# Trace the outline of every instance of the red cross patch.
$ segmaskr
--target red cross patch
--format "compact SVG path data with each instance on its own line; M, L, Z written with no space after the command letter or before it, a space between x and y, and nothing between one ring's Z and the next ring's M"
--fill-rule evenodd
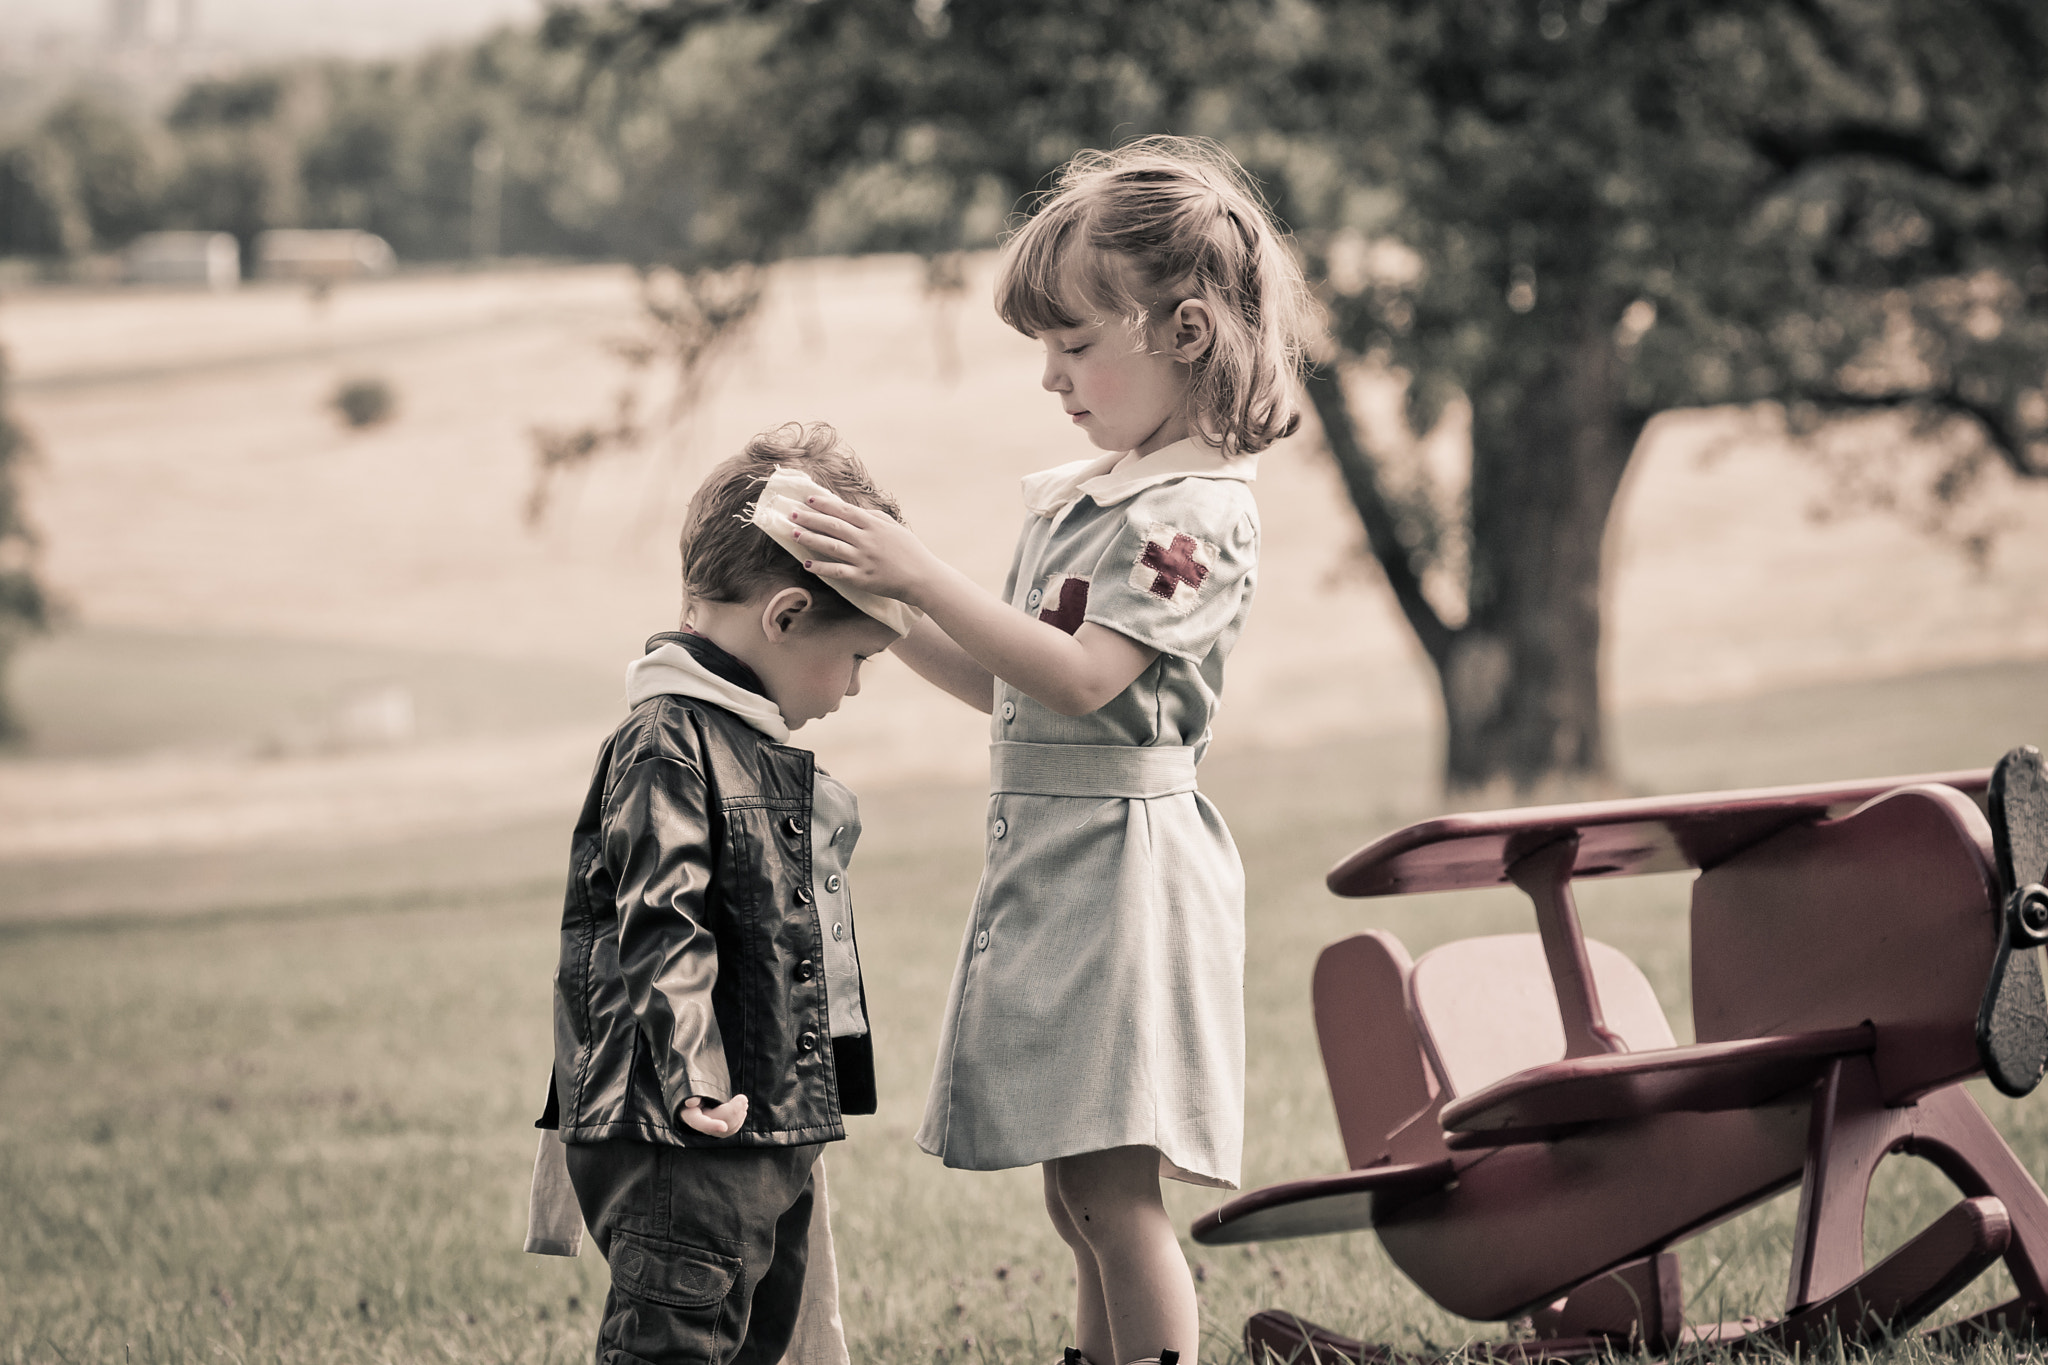
M1135 561L1129 580L1132 586L1162 600L1182 614L1193 609L1216 558L1215 546L1163 524L1156 524L1146 529L1144 544Z
M1053 625L1069 635L1075 634L1084 622L1088 601L1089 581L1086 577L1056 574L1048 578L1042 598L1044 605L1038 616L1039 620Z

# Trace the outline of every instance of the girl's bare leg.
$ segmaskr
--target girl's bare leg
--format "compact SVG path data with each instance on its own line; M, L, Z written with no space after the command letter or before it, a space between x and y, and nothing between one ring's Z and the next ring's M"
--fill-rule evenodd
M1077 1349L1096 1365L1116 1365L1101 1279L1094 1253L1070 1216L1059 1191L1054 1162L1043 1165L1046 1208L1057 1233L1073 1252L1076 1266L1077 1302L1075 1325Z
M1155 1148L1131 1146L1061 1158L1046 1165L1048 1206L1061 1205L1079 1245L1092 1255L1101 1303L1107 1319L1109 1355L1097 1355L1084 1335L1082 1350L1098 1365L1117 1365L1157 1356L1164 1347L1178 1351L1185 1365L1194 1365L1199 1341L1199 1316L1192 1278L1161 1198L1158 1176L1159 1155Z

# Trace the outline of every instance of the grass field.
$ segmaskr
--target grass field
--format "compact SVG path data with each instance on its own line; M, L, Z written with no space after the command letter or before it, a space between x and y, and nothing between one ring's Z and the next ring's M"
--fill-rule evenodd
M474 877L469 889L291 897L226 912L38 919L27 905L1 930L0 1061L0 1361L543 1361L587 1353L606 1279L600 1261L530 1258L519 1251L533 1112L547 1069L546 1006L557 907L552 885ZM977 870L974 793L930 786L872 793L857 876L884 1105L831 1154L846 1319L857 1362L1048 1362L1067 1337L1068 1268L1037 1210L1036 1174L948 1172L911 1145L958 925ZM1243 844L1250 882L1248 1183L1338 1169L1342 1159L1307 1019L1306 972L1320 944L1367 925L1389 928L1416 950L1452 937L1527 926L1514 896L1490 893L1383 903L1338 903L1320 889L1323 868L1363 838L1427 809L1431 747L1421 733L1215 758L1205 779ZM1618 727L1630 771L1653 789L1980 765L2010 740L2048 732L2048 666L2014 664L1628 713ZM1235 1249L1194 1249L1213 1361L1231 1360L1243 1316L1271 1305L1397 1344L1452 1343L1489 1330L1439 1313L1389 1267L1368 1235ZM1687 1259L1688 1310L1697 1318L1772 1310L1780 1293L1791 1210L1783 1200L1710 1234ZM1675 1019L1684 1018L1683 878L1590 886L1583 902L1589 928L1641 960ZM1901 1161L1883 1177L1870 1242L1880 1251L1932 1218L1950 1197L1932 1174ZM1989 1100L1994 1116L2035 1170L2048 1164L2048 1107ZM1173 1187L1170 1206L1183 1224L1214 1203L1214 1193ZM1968 1296L1988 1303L1997 1273Z
M758 327L718 377L712 402L667 437L566 480L546 521L525 526L533 428L603 417L625 375L608 343L633 327L631 277L612 266L407 275L309 300L301 290L28 292L0 300L15 406L43 451L28 492L70 623L16 661L28 743L0 755L0 1362L574 1360L588 1355L605 1268L519 1253L567 827L598 741L618 715L618 666L675 616L674 518L708 459L786 418L828 418L850 437L935 547L985 584L1000 581L1016 519L1016 476L1085 453L1037 382L1037 348L970 304L942 327L906 258L779 267ZM1611 532L1606 668L1618 776L1633 791L1673 791L1982 766L2015 741L2048 737L2047 488L1992 481L1984 493L2012 528L1982 569L1888 517L1809 522L1826 485L1749 413L1661 417L1636 459ZM1317 948L1363 926L1391 928L1413 948L1528 922L1509 895L1339 904L1321 890L1323 869L1362 840L1436 811L1435 696L1311 432L1269 451L1257 484L1265 533L1260 592L1202 781L1231 819L1250 873L1248 1184L1336 1169L1342 1158L1310 1030L1305 984ZM1040 1365L1068 1340L1069 1270L1039 1212L1036 1175L950 1173L912 1147L940 1008L978 858L985 724L883 660L856 701L800 737L862 793L869 832L856 866L884 1101L831 1155L848 1327L862 1365ZM1196 1252L1212 1361L1227 1365L1245 1313L1274 1305L1374 1338L1413 1345L1498 1330L1445 1318L1360 1236ZM1783 1201L1711 1234L1687 1262L1695 1318L1775 1308L1791 1214ZM1684 1035L1683 881L1592 887L1583 900L1591 929L1639 958ZM1906 1163L1887 1176L1873 1243L1893 1244L1942 1206L1940 1184ZM395 385L398 416L369 432L341 431L326 404L338 381L370 373ZM2048 1108L1992 1105L2033 1169L2048 1170ZM1217 1197L1176 1186L1170 1206L1184 1225ZM1845 432L1881 458L1895 430L1871 423Z

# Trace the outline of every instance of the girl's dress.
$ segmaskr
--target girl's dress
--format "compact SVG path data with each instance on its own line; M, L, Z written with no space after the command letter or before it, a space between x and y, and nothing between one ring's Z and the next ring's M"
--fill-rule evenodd
M1185 440L1138 459L1113 454L1032 475L1023 482L1029 514L1004 595L1011 605L1072 633L1091 620L1161 652L1127 690L1088 716L1063 717L997 680L984 873L950 989L934 1077L918 1144L950 1166L994 1170L1132 1144L1157 1148L1165 1177L1235 1189L1239 1174L1243 1116L1243 875L1234 845L1216 809L1196 791L1195 766L1207 744L1226 657L1240 634L1253 594L1259 527L1249 486L1257 461Z

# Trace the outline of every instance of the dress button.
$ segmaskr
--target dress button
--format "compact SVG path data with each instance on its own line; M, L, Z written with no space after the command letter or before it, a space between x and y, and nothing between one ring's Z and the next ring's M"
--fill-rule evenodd
M801 1052L809 1052L816 1048L818 1040L814 1032L806 1031L799 1036L797 1049Z
M1012 702L1006 701L1002 704L1001 711L1002 718L1005 722L1014 720L1016 709Z
M794 899L799 904L806 905L812 903L813 895L807 887L798 887L794 893Z
M992 831L995 838L999 840L1005 837L1007 830L1007 821L999 816L994 822Z
M809 959L799 961L794 970L795 979L800 982L806 982L812 979L815 973L815 966Z
M1036 610L1042 601L1042 592L1037 589L1032 589L1027 596L1026 603L1028 609Z
M825 887L828 893L837 893L842 885L842 879L836 874L831 874L826 880Z
M841 825L835 829L829 842L836 845L847 832L847 826Z
M785 816L783 823L784 830L787 834L793 837L802 835L805 830L805 822L800 816L794 815Z
M845 934L845 930L843 922L835 922L832 927L832 934L835 941L843 941Z
M976 944L977 950L986 950L989 944L990 936L986 930L981 930L976 937Z

